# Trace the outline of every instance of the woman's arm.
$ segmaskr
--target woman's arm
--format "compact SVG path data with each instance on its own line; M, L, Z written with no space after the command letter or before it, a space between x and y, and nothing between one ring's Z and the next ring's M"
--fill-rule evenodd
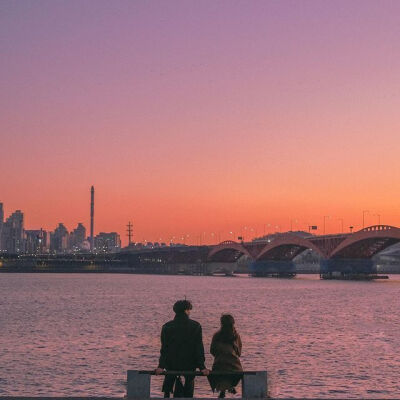
M240 335L238 333L237 342L237 352L239 357L241 356L242 348L242 343Z
M212 341L210 347L210 352L215 358L216 356L216 343L215 334L212 339Z

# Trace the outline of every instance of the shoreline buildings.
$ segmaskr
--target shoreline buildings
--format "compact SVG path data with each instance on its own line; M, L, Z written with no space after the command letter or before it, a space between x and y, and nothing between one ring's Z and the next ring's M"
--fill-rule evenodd
M42 229L38 230L25 230L25 253L30 254L42 254L47 252L50 246L50 236L48 232Z
M17 210L4 220L4 210L3 203L0 203L0 253L15 254L43 254L50 253L54 254L99 252L106 253L110 252L115 253L121 249L121 242L120 235L116 232L101 232L95 236L94 233L94 186L91 186L90 219L90 237L86 236L86 229L83 223L79 222L76 228L69 232L65 225L61 223L51 232L42 229L24 230L24 215L21 210Z
M4 214L3 205L1 202L0 205L0 250L4 252L16 254L24 252L25 247L24 244L24 216L21 210L17 210L13 213L4 221Z
M121 248L121 242L120 235L115 232L108 233L100 232L94 239L94 247L97 252L109 253L113 253L118 252Z

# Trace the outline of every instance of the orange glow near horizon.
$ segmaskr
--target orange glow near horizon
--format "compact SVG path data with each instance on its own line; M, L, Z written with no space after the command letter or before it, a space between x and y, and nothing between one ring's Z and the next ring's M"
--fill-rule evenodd
M106 231L116 231L120 233L124 244L128 241L125 236L126 224L130 219L134 223L134 241L143 242L177 242L189 244L210 244L225 240L236 240L238 236L243 236L245 241L269 233L291 230L308 230L310 225L318 225L318 230L312 233L323 234L324 215L328 216L325 220L326 233L341 233L343 220L344 232L349 232L349 226L354 226L354 231L362 229L362 210L355 207L340 204L340 210L334 202L324 198L327 212L323 215L315 212L321 199L317 197L312 199L298 198L296 202L279 194L274 198L263 197L258 201L249 202L247 197L240 198L236 197L227 202L223 197L223 193L214 193L213 203L207 204L208 196L196 196L192 198L181 196L172 196L166 200L166 194L153 197L137 196L131 192L123 193L123 196L117 196L115 191L108 191L106 187L96 187L95 232ZM69 230L75 228L78 222L83 222L89 233L89 190L83 190L75 196L63 195L61 189L56 192L56 196L40 195L32 190L23 207L24 202L18 199L14 202L16 208L22 209L25 214L25 224L27 229L39 229L53 230L59 222L63 222ZM370 207L365 215L365 226L379 224L400 225L400 218L396 217L394 205L387 204L388 210L392 207L393 215L391 219L379 209ZM13 211L6 201L5 205L6 216ZM352 202L357 202L357 198L352 197Z
M11 2L5 5L0 20L4 61L0 67L1 76L5 77L0 96L0 129L2 153L0 159L0 198L7 216L16 209L24 211L26 228L53 230L60 221L71 231L80 221L89 229L90 185L95 185L95 232L117 231L126 245L126 223L134 222L134 241L210 243L243 235L246 240L272 231L296 230L308 230L308 225L317 225L321 234L326 215L326 233L340 233L343 218L344 231L362 229L362 210L369 210L365 217L366 226L380 223L400 226L399 198L400 150L400 57L399 2L383 7L377 2L323 4L318 2L234 3L178 3L182 18L176 19L177 2L111 3L99 0L95 11L89 4L41 2L27 4Z

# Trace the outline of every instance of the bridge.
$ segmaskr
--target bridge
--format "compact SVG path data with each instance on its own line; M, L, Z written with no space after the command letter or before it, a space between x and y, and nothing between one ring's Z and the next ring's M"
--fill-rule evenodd
M304 237L298 235L291 232L281 234L270 240L263 241L243 242L226 241L212 248L208 255L208 262L233 263L243 256L247 256L251 261L251 270L253 275L260 276L278 275L283 276L294 276L296 271L293 259L308 249L319 257L321 265L321 274L322 278L347 277L364 275L369 276L377 273L372 257L393 244L400 242L400 229L396 227L387 225L375 225L363 229L355 233Z
M400 228L387 225L375 225L350 234L340 234L316 236L292 232L280 233L249 242L226 241L212 246L167 246L152 248L141 248L125 249L119 253L109 254L9 255L0 255L0 272L94 272L207 275L218 274L231 275L238 267L238 262L242 257L250 267L250 271L253 276L294 276L297 272L295 258L306 251L310 252L319 262L321 277L327 279L334 278L349 279L361 277L371 278L377 276L377 271L373 257L390 246L400 242Z

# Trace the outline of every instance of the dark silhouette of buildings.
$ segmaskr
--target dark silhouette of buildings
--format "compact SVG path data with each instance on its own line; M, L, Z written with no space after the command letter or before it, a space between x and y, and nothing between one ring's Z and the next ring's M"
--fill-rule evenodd
M50 242L49 233L42 229L38 230L25 230L25 252L29 254L41 254L45 253L49 251L49 246Z
M66 227L61 223L60 222L58 226L50 235L50 249L52 252L59 253L66 253L69 248L69 233Z
M118 233L114 232L109 233L101 232L95 238L95 248L96 252L112 253L115 252L119 251L121 247L121 243L120 236Z
M78 226L71 232L70 237L69 244L69 248L74 251L79 251L83 249L84 249L85 245L86 237L86 229L83 225L82 223L78 223Z
M54 232L48 232L42 229L30 230L24 230L24 215L19 209L12 214L4 221L4 214L3 203L0 203L0 252L12 254L26 253L31 254L58 253L83 252L91 251L102 252L116 252L120 250L121 246L120 234L114 232L108 233L102 232L95 237L94 234L94 186L91 186L90 225L90 235L87 239L86 227L81 223L78 223L77 227L70 233L63 223L59 223Z
M3 222L4 214L1 206L1 212L3 216L0 215L1 220L2 218L1 227L1 247L2 251L13 254L16 254L24 252L24 217L23 213L19 210L16 211L7 218L5 222Z

